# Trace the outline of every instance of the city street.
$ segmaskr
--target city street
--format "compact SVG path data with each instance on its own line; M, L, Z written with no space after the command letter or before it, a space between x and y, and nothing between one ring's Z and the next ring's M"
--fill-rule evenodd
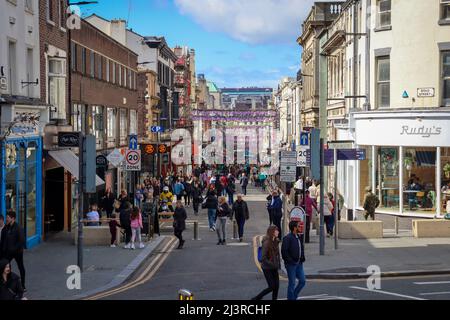
M197 300L248 300L264 288L266 284L263 276L257 267L253 242L253 238L264 234L268 224L265 206L265 195L258 189L250 188L247 198L250 208L250 219L247 224L243 244L231 239L232 227L230 223L227 229L228 235L227 246L216 246L217 236L208 230L205 209L200 214L200 241L193 241L193 230L192 225L185 231L184 236L187 241L183 250L176 250L177 242L174 238L166 241L159 246L154 254L158 256L156 260L151 258L136 271L133 277L122 286L94 296L88 299L121 300L125 299L150 300L172 300L177 298L178 289L186 289L192 292ZM353 280L309 280L299 299L314 300L396 300L445 299L450 298L450 276L417 276L419 277L381 278L381 290L371 291L367 288L367 279ZM280 283L279 300L286 299L287 281L283 274ZM317 243L314 239L306 248L307 254L306 271L308 268L308 252L317 250ZM196 218L189 209L189 222ZM164 234L169 233L171 228L167 228Z

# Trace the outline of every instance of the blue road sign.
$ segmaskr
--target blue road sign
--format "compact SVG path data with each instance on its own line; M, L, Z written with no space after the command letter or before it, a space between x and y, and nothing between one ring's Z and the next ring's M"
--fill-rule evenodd
M303 146L308 146L309 144L309 133L307 132L302 132L300 138L300 145Z
M337 153L338 157L338 161L347 161L354 160L359 161L366 160L366 150L362 149L338 149ZM332 149L328 149L330 150L325 150L324 154L324 158L325 166L333 166L334 164L334 150Z
M129 140L129 149L132 150L137 150L138 148L138 140L137 135L130 135Z
M151 128L151 132L153 133L157 133L164 132L164 128L160 126L152 126Z

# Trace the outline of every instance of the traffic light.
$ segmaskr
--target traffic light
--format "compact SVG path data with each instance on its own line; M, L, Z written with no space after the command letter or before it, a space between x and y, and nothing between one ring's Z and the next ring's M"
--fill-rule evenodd
M154 155L157 151L156 145L148 144L150 145L145 145L144 148L144 152L148 155Z

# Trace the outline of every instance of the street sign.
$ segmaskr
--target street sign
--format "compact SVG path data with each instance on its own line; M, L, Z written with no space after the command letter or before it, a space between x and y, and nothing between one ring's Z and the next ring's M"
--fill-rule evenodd
M107 158L103 155L100 155L96 157L96 164L97 168L102 168L106 170L108 166L108 162Z
M281 151L281 155L280 164L283 165L296 166L297 162L297 152L293 151Z
M305 229L306 213L304 209L300 207L295 207L290 211L289 215L290 217L290 221L296 221L301 222L298 224L300 229L300 234L303 234Z
M337 152L338 161L361 161L366 160L366 150L364 149L338 149ZM333 166L334 164L334 149L329 149L324 151L325 159L324 158L325 166Z
M309 133L307 132L302 132L300 136L300 145L303 146L309 146Z
M435 95L435 88L418 88L417 91L417 96L420 97L434 97Z
M66 147L70 148L71 147L75 147L73 148L79 147L80 143L80 139L81 133L79 132L59 132L58 135L58 146L61 147Z
M150 130L153 134L154 133L164 132L164 128L160 126L152 126L151 128L150 126Z
M141 150L129 150L126 152L125 163L125 171L141 171Z
M124 156L120 151L119 149L115 149L107 156L107 160L115 167L118 167L123 161L124 160Z
M294 182L296 179L296 172L297 172L296 168L296 164L292 165L280 165L280 181L283 182Z
M307 160L309 151L309 147L301 146L297 152L297 162L296 166L299 167L308 167L308 163Z
M137 135L130 135L129 138L129 149L132 150L137 150L138 148L138 140Z
M156 154L157 150L156 146L151 144L147 145L145 145L144 148L144 152L149 155L153 155Z

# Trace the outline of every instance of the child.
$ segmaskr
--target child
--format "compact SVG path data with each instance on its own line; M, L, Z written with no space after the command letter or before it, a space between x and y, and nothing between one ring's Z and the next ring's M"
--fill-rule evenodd
M140 244L139 248L141 249L145 247L142 242L141 237L141 229L143 228L142 217L140 210L136 207L134 207L131 216L132 242L131 249L133 250L135 249L135 245L136 235Z
M89 221L87 224L87 226L99 226L100 216L99 216L97 204L92 204L89 213L87 213L87 220Z
M109 226L111 235L111 248L115 248L116 246L117 227L121 228L120 224L117 222L115 213L113 213L109 222Z

